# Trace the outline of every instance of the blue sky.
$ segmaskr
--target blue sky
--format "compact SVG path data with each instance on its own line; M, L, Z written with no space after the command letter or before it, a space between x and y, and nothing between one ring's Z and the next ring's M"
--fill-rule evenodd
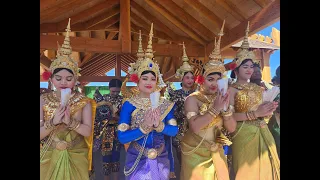
M271 78L275 76L275 73L276 69L280 64L280 50L276 50L272 55L271 53L270 60ZM262 35L271 37L272 27L276 28L276 29L280 30L280 21L279 21L275 23L256 33ZM103 82L91 82L93 83L89 83L88 86L108 86L109 83ZM108 76L115 76L115 71L114 69L105 74ZM47 88L47 83L45 82L40 82L40 87L44 87ZM178 90L179 89L181 88L180 83L174 83L174 84ZM128 85L126 86L135 86L135 84L130 82L126 84ZM231 62L231 59L227 59L226 58L225 63L227 63ZM126 73L122 71L121 74L121 76L125 76L126 74Z

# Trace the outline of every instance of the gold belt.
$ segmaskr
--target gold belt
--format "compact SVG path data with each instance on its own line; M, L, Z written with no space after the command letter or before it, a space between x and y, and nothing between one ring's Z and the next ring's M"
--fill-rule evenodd
M250 120L245 121L246 124L251 125L258 127L264 128L268 125L267 124L264 120L261 120L257 119L259 120L255 120L249 121Z
M204 139L202 143L207 149L213 152L216 152L218 149L223 147L223 145L222 144L218 142L210 141ZM202 139L203 138L198 135L194 133L192 133L192 136L200 142Z
M163 144L161 144L159 148L151 148L149 149L145 148L143 152L144 156L148 157L150 159L154 159L163 152L165 145ZM133 142L132 144L134 148L140 152L141 152L143 148L142 147L141 145L136 142Z
M61 140L63 141L54 141L53 139L51 146L56 149L58 150L62 150L60 151L67 149L69 149L73 147L81 141L81 139L82 138L78 137L76 139L70 142L65 141Z

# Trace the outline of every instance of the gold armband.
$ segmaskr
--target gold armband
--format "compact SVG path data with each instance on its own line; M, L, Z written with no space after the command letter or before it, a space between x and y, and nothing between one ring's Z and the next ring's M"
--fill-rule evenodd
M195 112L187 112L186 116L188 120L192 118L192 117L197 115L197 113Z
M117 129L122 132L124 132L128 130L129 129L129 125L125 123L122 123L118 125Z
M170 119L167 123L168 125L177 126L177 122L176 119L172 119L174 118Z

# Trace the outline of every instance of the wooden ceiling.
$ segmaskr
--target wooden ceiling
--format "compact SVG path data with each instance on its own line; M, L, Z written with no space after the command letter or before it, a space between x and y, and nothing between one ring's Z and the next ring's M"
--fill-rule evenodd
M91 81L107 81L111 78L99 78L111 69L116 68L116 76L120 77L120 69L126 72L130 63L134 62L136 58L135 54L138 48L138 31L142 30L143 47L146 48L147 39L151 23L154 23L154 33L153 46L156 60L159 64L165 80L172 79L176 69L181 65L182 48L181 43L185 41L188 58L204 61L213 49L213 42L218 33L223 21L226 20L221 46L223 51L221 56L226 56L230 52L230 47L242 39L248 21L250 21L250 35L255 33L280 19L280 0L157 0L44 0L40 0L40 72L49 67L56 54L57 46L57 41L61 44L64 38L64 32L68 22L68 18L71 18L71 45L74 52L73 56L81 68L82 80Z

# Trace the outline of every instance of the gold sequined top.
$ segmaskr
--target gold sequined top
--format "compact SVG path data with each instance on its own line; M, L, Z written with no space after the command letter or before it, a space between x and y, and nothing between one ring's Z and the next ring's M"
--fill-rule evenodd
M208 125L203 128L197 133L194 133L197 135L201 137L205 137L205 141L206 140L210 142L213 142L230 145L231 143L221 130L222 130L223 122L221 115L219 115L211 121ZM206 95L201 92L202 91L198 91L193 93L189 96L195 96L202 104L199 108L199 113L200 115L204 115L213 104L214 101L217 95L217 94L210 95ZM188 133L192 133L194 132L188 131L186 132Z
M56 110L60 105L60 98L56 96L54 92L50 92L50 93L43 94L42 97L44 101L43 109L44 115L44 121L47 121L53 118L54 115ZM75 114L78 110L82 109L87 103L91 102L91 100L82 94L78 93L74 93L76 94L71 95L71 97L67 104L68 105L70 105L70 112L71 116Z
M136 96L129 99L128 100L132 105L136 107L136 109L132 112L131 117L131 129L133 129L138 128L143 121L144 115L147 110L147 109L151 108L151 102L149 98L141 98L137 96ZM163 98L161 98L159 104L161 117L160 118L161 121L166 117L173 107L174 105L174 103Z
M216 94L212 95L205 95L200 91L198 91L193 93L189 96L195 96L202 104L199 109L199 111L200 115L204 115L213 104L213 102L215 99L217 95ZM220 115L218 116L212 120L210 124L209 124L203 128L202 128L203 130L211 127L217 124L219 126L223 125L222 124L222 119Z
M240 85L240 84L235 83L230 86L232 87L238 90L239 90L236 94L234 101L234 106L235 112L240 113L244 113L249 111L253 111L257 110L258 106L262 103L263 93L263 89L259 86L253 83L249 83Z

